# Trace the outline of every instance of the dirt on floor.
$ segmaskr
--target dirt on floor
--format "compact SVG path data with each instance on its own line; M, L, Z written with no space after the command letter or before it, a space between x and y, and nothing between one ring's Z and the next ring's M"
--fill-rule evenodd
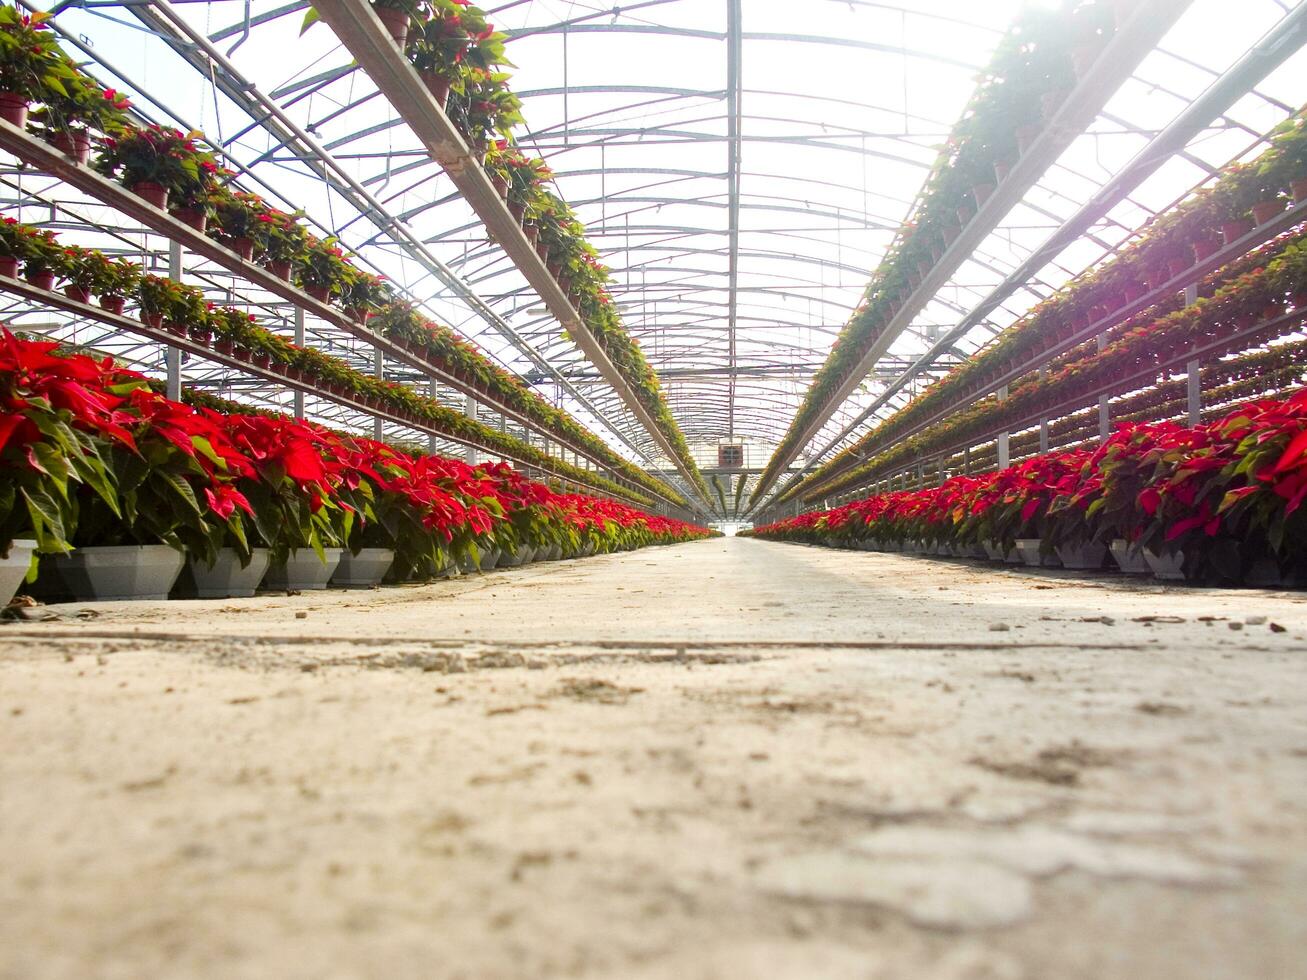
M1107 978L1304 978L1307 917L1307 594L1189 589L1146 581L729 539L499 572L428 586L206 602L72 604L25 609L26 619L0 624L0 978L537 978Z

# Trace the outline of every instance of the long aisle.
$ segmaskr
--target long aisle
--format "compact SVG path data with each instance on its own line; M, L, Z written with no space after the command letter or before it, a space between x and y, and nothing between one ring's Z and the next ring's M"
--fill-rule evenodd
M0 628L0 977L576 977L1297 978L1307 929L1299 901L1307 880L1307 603L1301 594L1209 590L727 539L488 574L430 586L208 602L67 604Z

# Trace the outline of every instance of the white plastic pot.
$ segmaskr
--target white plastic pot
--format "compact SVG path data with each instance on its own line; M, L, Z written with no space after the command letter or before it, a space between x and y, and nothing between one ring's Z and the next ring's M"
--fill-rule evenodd
M10 545L7 555L0 559L0 607L6 606L16 593L30 569L32 557L35 551L36 541L29 539L15 539Z
M218 553L212 567L194 558L188 560L176 586L182 595L204 598L250 597L254 595L267 570L270 558L268 548L253 548L250 563L242 568L239 555L234 548L223 548Z
M550 548L544 560L551 561L556 561L561 559L562 555L562 547L558 544L554 544Z
M1185 577L1183 571L1184 555L1180 550L1170 554L1160 555L1150 550L1144 550L1144 556L1155 577L1160 580L1169 581L1183 581Z
M350 588L370 588L380 583L394 561L395 553L392 549L380 548L362 548L356 556L345 549L337 566L330 579L330 583L335 586Z
M184 554L166 545L97 546L78 548L72 554L55 556L54 565L67 591L76 600L85 601L157 600L166 599L177 579L185 562Z
M1285 585L1278 563L1273 558L1263 558L1254 563L1244 578L1243 584L1256 588L1279 588Z
M1149 574L1151 569L1142 551L1137 546L1133 546L1125 539L1117 539L1112 540L1110 547L1111 554L1117 565L1122 572L1128 574Z
M1095 570L1100 569L1106 556L1107 547L1099 543L1087 543L1075 547L1065 546L1056 549L1063 566L1068 569L1079 570Z
M597 552L597 542L590 540L581 551L581 557L591 557Z
M263 585L265 589L280 591L324 590L340 562L343 548L324 548L325 562L321 560L313 549L305 548L291 554L284 564L270 567L265 577Z
M534 553L534 549L526 545L519 545L516 553L512 553L505 551L501 554L499 562L499 567L518 567L530 561Z
M481 552L481 557L479 565L481 571L486 572L494 569L499 562L502 553L501 549L496 547L491 549L486 549Z

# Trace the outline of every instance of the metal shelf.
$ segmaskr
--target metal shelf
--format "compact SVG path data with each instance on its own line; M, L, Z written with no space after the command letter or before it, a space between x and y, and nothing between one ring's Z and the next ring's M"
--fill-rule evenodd
M568 333L685 480L694 494L702 497L690 466L676 452L625 376L616 367L551 274L467 144L390 37L384 26L364 0L313 0L319 14L448 176L489 232Z
M613 473L618 478L630 481L592 451L569 440L428 361L386 337L347 317L341 310L319 300L260 265L243 259L240 255L116 183L79 164L49 144L0 119L0 148L35 168L128 215L150 229L177 242L189 250L384 352L387 357L413 367L436 381L474 398L481 404L528 429L542 433L572 451ZM657 491L646 491L657 497Z
M812 440L930 300L1074 140L1090 124L1123 81L1147 55L1189 4L1191 0L1141 0L1126 23L1116 32L1095 61L991 195L979 205L976 213L876 337L870 348L801 431L791 450L777 460L776 470L784 470ZM759 499L781 474L776 473L759 484L752 497Z
M1153 289L1078 331L1070 337L1052 344L1029 356L1017 366L1005 371L994 379L968 392L950 404L894 436L894 442L907 439L1015 380L1038 369L1051 360L1084 343L1144 310L1176 294L1298 224L1307 221L1307 202L1301 202L1170 279L1161 286ZM864 461L866 457L845 463L826 476L822 482L827 482ZM886 447L869 450L873 454Z
M60 293L43 289L20 279L0 277L0 290L18 295L47 307L59 309L82 318L102 323L119 331L171 346L258 378L271 381L370 416L509 460L529 470L582 486L591 492L606 497L615 497L611 490L543 469L537 463L506 452L500 447L446 432L430 424L412 421L384 408L373 408L352 397L325 392L308 380L293 380L270 368L260 368L247 361L222 353L191 337L152 327L137 319L105 310L98 306L71 299ZM629 503L637 504L632 497L624 497Z
M1031 427L1044 419L1055 420L1080 409L1104 395L1110 396L1124 385L1142 386L1153 381L1159 372L1179 368L1191 361L1222 353L1241 340L1258 335L1270 328L1307 320L1307 310L1297 309L1268 320L1264 320L1200 347L1196 347L1119 379L1067 398L1061 402L945 446L913 461L911 466L930 458L945 458L971 446L983 443L1005 432L1012 433ZM900 467L887 474L883 473L831 492L843 494L905 471ZM806 501L818 495L821 488L815 488L813 492L802 497Z

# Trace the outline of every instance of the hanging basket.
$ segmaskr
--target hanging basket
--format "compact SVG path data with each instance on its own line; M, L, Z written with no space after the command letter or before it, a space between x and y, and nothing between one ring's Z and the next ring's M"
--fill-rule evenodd
M63 131L57 132L50 141L53 146L80 165L85 165L89 160L91 145L89 134L82 130L72 131L73 132Z
M446 108L449 93L451 86L451 79L433 71L427 71L420 74L424 85L442 111Z
M397 46L403 48L406 43L410 20L408 12L404 10L373 4L373 10L386 29L388 33Z
M175 209L171 213L173 217L190 227L202 233L206 230L207 222L207 213L205 209L201 208L188 207Z
M0 92L0 118L21 129L26 126L29 104L29 100L25 97L13 92Z
M134 185L129 189L144 201L162 210L167 208L168 189L159 183L145 180Z
M38 288L49 291L54 288L55 275L52 271L46 270L31 272L25 274L26 281Z
M1251 208L1256 226L1261 226L1266 224L1284 211L1284 202L1278 199L1259 202Z

